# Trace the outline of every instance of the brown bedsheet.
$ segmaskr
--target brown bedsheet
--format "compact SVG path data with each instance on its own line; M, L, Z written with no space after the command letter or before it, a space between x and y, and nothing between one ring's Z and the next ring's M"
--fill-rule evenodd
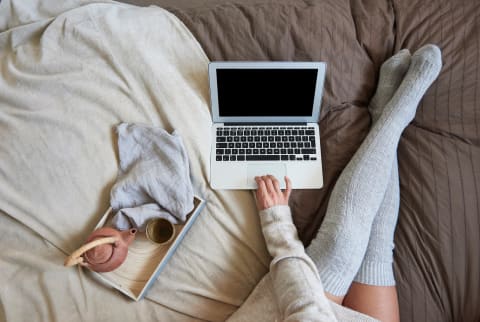
M338 176L369 130L370 120L366 107L375 90L380 64L402 47L413 51L427 43L437 44L442 50L444 66L440 76L424 97L414 121L404 132L398 149L401 190L401 206L398 226L396 231L395 272L397 278L402 321L480 321L480 205L480 1L365 0L361 1L235 0L132 0L127 2L143 5L154 4L165 7L177 15L195 35L211 60L284 60L303 61L320 60L329 63L320 120L325 187L321 190L295 191L290 203L301 238L307 246L315 234L325 213L329 195Z

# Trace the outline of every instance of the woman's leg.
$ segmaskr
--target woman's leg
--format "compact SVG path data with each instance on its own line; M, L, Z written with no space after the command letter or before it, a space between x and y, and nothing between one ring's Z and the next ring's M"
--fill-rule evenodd
M400 136L404 129L411 121L415 115L416 109L421 98L434 80L438 75L441 68L441 57L439 49L434 46L425 46L414 54L410 65L404 79L395 94L384 108L381 114L362 144L339 178L332 193L324 221L311 245L307 248L307 252L315 262L318 267L326 292L342 301L359 269L364 257L368 245L373 222L385 195L391 175L397 147ZM383 276L384 272L373 272Z
M393 162L391 174L383 200L372 224L372 228L366 252L359 270L344 300L343 305L376 318L382 321L399 322L398 298L393 273L393 245L394 232L397 220L399 207L399 180L396 156ZM384 108L393 96L401 83L410 64L411 58L408 50L403 50L382 64L376 93L370 102L369 109L373 125L377 122Z
M400 322L397 291L395 286L377 286L364 284L353 282L343 302L343 305L359 312L366 314L383 322Z

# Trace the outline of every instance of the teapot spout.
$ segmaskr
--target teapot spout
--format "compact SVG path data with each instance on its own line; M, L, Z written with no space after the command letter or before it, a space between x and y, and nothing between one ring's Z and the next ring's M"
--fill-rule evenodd
M128 245L130 245L133 241L135 238L137 231L137 229L135 228L131 228L131 229L124 231L121 232L121 239Z

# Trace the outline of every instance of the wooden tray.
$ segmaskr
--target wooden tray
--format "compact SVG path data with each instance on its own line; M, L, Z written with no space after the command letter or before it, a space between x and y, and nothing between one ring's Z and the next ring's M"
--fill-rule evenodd
M110 286L118 290L132 299L138 302L143 297L166 265L180 243L205 205L205 201L198 197L194 197L194 208L191 213L187 215L187 219L184 225L175 225L175 238L170 244L164 245L159 245L152 242L147 239L144 232L138 232L134 241L129 247L127 257L120 267L111 272L101 273L91 271L95 277ZM95 229L105 226L114 214L111 208L109 208L98 224Z

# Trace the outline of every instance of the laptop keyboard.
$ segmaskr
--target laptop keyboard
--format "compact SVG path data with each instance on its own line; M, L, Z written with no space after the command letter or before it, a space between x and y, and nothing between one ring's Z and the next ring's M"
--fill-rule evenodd
M216 129L216 161L309 161L316 160L316 144L314 127L308 126L223 126Z

